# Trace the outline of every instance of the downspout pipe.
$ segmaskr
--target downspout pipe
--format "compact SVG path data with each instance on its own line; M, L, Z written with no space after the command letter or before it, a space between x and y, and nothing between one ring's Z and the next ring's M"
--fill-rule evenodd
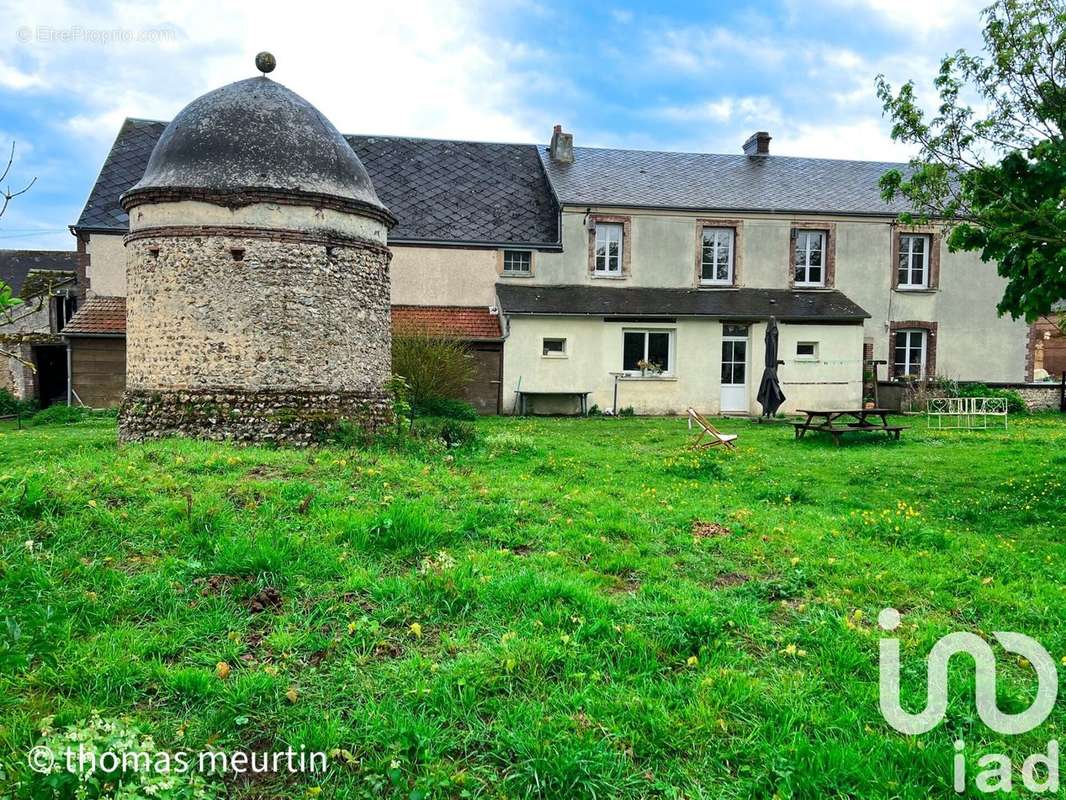
M68 388L67 395L67 405L69 408L72 404L73 387L72 382L72 355L71 342L68 337L66 340L66 354L67 376L67 384Z

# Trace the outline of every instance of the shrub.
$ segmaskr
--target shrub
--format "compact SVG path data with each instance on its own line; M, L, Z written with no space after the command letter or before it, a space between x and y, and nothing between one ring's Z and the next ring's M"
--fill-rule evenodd
M1021 395L1016 390L991 388L986 385L977 383L958 384L956 397L982 397L1001 398L1007 400L1008 413L1027 413L1028 409Z
M53 405L34 414L25 424L35 426L49 424L72 424L89 419L115 416L116 412L112 410L94 410L83 407L60 405Z
M474 406L464 401L450 398L440 397L428 399L416 405L415 410L417 415L430 416L469 421L477 419L478 413Z
M1021 395L1016 390L991 388L982 383L960 383L952 379L941 376L937 376L927 381L914 381L906 386L902 403L902 410L925 412L930 399L945 397L984 397L1006 399L1009 413L1027 413L1028 409Z
M6 416L18 414L28 416L35 410L36 406L33 401L20 401L9 391L5 389L0 389L0 416Z
M435 335L412 329L406 329L395 332L392 343L393 371L404 378L409 386L411 403L417 408L422 408L428 403L444 398L458 400L473 376L475 366L465 345L456 339Z

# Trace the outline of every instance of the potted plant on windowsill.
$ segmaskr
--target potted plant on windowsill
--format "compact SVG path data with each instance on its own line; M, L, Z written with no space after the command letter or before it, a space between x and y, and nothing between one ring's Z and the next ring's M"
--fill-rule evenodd
M662 367L655 363L645 359L638 361L636 366L640 369L640 373L642 377L657 376L662 373Z

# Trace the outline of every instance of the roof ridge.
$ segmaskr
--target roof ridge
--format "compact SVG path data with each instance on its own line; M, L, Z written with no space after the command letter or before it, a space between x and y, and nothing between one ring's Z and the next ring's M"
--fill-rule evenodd
M447 143L462 144L482 144L531 147L537 148L543 145L535 142L525 142L467 139L462 138L417 136L398 134L368 133L348 133L342 132L342 137L353 137L383 139L394 139L410 141ZM125 122L168 125L170 121L136 117L125 117Z
M627 153L645 155L658 155L675 156L679 155L698 156L711 156L723 158L748 159L753 158L743 153L719 153L703 151L679 150L650 150L630 148L620 148L589 146L575 146L574 151L595 151L613 153ZM902 161L888 161L820 157L812 156L777 155L769 155L756 157L779 161L783 160L804 161L820 161L841 164L853 164L907 166L910 162ZM547 145L538 145L538 148L547 148Z

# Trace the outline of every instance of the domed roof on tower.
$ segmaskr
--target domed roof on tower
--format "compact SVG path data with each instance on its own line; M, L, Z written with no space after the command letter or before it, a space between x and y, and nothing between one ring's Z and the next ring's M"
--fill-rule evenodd
M376 218L391 226L396 220L380 200L361 161L338 130L309 101L264 75L223 86L192 101L168 124L154 148L142 179L121 197L125 210L149 201L201 200L225 206L239 206L257 202L275 202L328 207ZM261 52L255 62L264 73L274 69L274 58Z

